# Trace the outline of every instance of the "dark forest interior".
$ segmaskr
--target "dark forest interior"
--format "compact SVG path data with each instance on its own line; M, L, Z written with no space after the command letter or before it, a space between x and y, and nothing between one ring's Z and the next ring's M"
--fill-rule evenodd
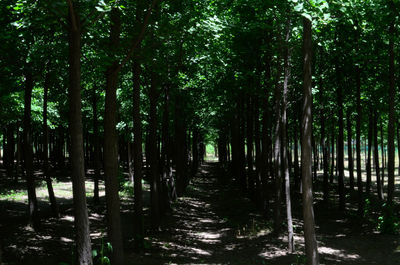
M245 265L320 264L400 264L400 155L399 60L400 0L293 0L283 1L261 0L99 0L0 0L0 264L116 265L131 264L241 264Z

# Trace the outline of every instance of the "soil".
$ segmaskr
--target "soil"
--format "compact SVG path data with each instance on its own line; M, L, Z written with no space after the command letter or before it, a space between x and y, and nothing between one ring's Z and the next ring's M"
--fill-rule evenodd
M272 223L257 210L254 203L243 194L233 180L229 180L218 164L209 162L202 166L196 178L192 179L185 196L173 203L172 211L165 218L160 229L155 230L151 229L148 217L148 204L145 209L147 234L143 250L133 252L132 232L133 228L132 201L129 196L122 197L122 223L126 256L126 264L144 265L171 264L241 264L245 265L256 264L303 264L305 259L303 254L304 246L301 215L301 196L295 192L292 198L296 249L296 253L287 253L287 240L284 232L281 236L275 236L272 232ZM329 204L323 204L318 183L316 187L314 209L321 264L391 264L400 264L400 256L399 237L395 235L383 235L377 232L375 220L378 215L372 209L369 217L361 218L357 213L356 202L351 199L356 197L356 193L350 193L345 214L337 210L334 190ZM38 231L34 231L27 225L26 204L23 200L0 200L0 241L3 264L72 264L74 243L73 234L72 198L68 196L58 196L62 215L60 219L53 218L46 198L39 199L39 204L42 223ZM104 199L103 194L100 206L95 206L89 196L88 198L93 248L99 252L102 246L106 245L106 231ZM61 187L71 185L67 177L57 179L63 185L55 185L55 194L62 194ZM9 183L3 177L0 186L4 190ZM281 223L285 232L285 216ZM148 201L148 190L145 194L145 201ZM88 187L92 182L88 178Z

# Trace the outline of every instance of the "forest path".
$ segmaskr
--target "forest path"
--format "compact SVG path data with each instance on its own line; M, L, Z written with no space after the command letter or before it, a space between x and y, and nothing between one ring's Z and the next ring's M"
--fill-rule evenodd
M197 177L192 180L184 197L180 198L173 206L172 214L163 226L166 230L157 233L147 238L148 248L140 254L133 253L127 258L128 264L249 264L290 264L296 260L296 255L286 255L285 249L286 245L281 239L270 236L270 224L257 213L253 203L242 195L235 185L221 181L222 176L217 163L208 162L202 166ZM267 256L272 260L266 260Z
M286 233L279 237L273 236L271 232L271 223L259 214L253 203L243 195L233 181L223 182L224 174L219 168L218 164L209 162L202 166L197 177L192 180L187 190L186 195L174 203L172 213L163 226L165 230L153 234L146 238L147 247L142 253L131 253L127 258L128 264L226 264L250 265L254 264L269 265L304 264L304 244L302 228L301 197L292 198L296 253L292 254L287 253ZM399 241L396 235L383 235L373 232L370 228L358 222L354 210L350 210L344 214L338 211L335 204L327 206L321 202L321 194L317 186L315 207L317 235L321 264L393 265L400 264ZM282 218L285 223L285 212L282 208ZM333 197L336 191L332 190Z

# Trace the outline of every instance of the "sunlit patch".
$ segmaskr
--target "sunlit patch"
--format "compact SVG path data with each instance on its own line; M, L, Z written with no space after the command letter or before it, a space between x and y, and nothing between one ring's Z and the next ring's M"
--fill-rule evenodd
M198 248L190 247L191 248L187 248L192 252L196 254L201 255L211 256L210 255L212 254L208 251L206 251Z
M65 237L61 237L60 240L63 242L72 243L73 241L74 240Z
M226 245L224 249L230 251L234 250L237 246L237 244L228 244L230 245Z
M271 259L287 255L287 251L276 247L272 247L257 255L263 258Z
M73 222L74 221L74 217L73 216L65 215L67 216L63 216L63 217L59 219L66 221Z
M333 256L351 260L360 259L360 255L356 254L347 253L342 250L335 249L327 247L322 246L318 248L318 251L322 254L324 254L333 255Z

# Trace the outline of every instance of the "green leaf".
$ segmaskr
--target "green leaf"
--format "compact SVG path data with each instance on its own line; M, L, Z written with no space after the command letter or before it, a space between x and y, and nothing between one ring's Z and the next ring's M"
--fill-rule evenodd
M303 10L303 6L304 7L302 2L300 3L294 7L294 10L297 12L299 12Z

